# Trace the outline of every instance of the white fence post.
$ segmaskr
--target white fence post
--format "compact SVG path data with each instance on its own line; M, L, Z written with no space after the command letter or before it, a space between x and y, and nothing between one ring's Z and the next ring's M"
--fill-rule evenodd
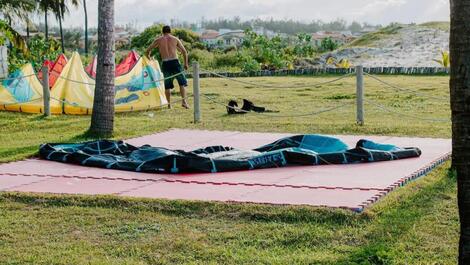
M198 62L193 62L193 86L194 106L194 123L197 123L201 121L200 104L200 93L199 70L199 66Z
M364 85L363 66L356 66L356 94L357 114L357 119L356 117L357 124L362 125L360 126L364 125Z
M48 67L43 66L41 70L42 72L42 80L43 91L44 111L44 116L50 116L50 99L49 80L49 71Z

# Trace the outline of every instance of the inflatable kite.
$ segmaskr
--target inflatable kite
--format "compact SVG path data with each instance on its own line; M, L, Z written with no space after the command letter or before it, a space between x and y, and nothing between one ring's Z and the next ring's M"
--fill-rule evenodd
M68 62L60 57L51 68L50 79L53 83L50 94L50 109L52 114L91 114L93 103L95 80L86 73L83 67L79 53L74 53ZM168 103L164 93L164 87L163 76L158 63L145 57L141 57L133 66L129 68L127 73L115 78L115 112L122 112L155 109ZM0 110L14 111L32 113L43 113L43 89L40 81L37 77L31 64L27 64L9 77L0 84Z
M57 80L68 61L64 54L62 54L58 56L58 58L54 62L47 60L44 62L43 66L48 67L49 73L49 87L51 90ZM42 71L41 71L39 72L38 73L38 77L42 82Z
M347 164L387 161L421 156L420 148L402 148L392 145L379 144L366 140L360 140L355 148L349 149L345 143L336 138L319 135L298 135L281 139L273 143L251 150L243 150L221 146L211 146L188 152L180 150L172 150L160 147L154 147L147 145L136 147L121 141L111 141L105 140L88 142L76 144L45 144L40 147L40 157L49 160L95 167L153 173L177 173L218 172L282 167L300 165Z
M140 57L137 52L133 51L132 51L128 53L128 54L122 61L121 63L116 66L115 72L115 76L120 76L128 73L134 66L138 61ZM89 65L85 68L85 70L91 77L96 78L97 57L95 55Z

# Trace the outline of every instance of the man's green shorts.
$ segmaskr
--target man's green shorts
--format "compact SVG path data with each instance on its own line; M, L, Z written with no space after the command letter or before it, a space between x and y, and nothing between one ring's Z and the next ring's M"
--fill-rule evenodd
M162 70L164 77L169 79L165 79L165 89L171 89L175 88L173 83L175 78L176 78L179 85L182 86L187 86L187 80L184 74L184 71L178 59L174 59L174 60L163 61L162 66ZM167 77L172 77L170 78Z

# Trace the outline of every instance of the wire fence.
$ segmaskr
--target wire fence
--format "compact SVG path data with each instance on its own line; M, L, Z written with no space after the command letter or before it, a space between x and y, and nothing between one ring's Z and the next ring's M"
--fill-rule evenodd
M42 95L41 97L25 101L11 102L7 102L1 103L0 101L0 105L5 107L8 106L12 106L16 105L27 104L39 101L42 101L43 99Z
M23 75L16 77L12 77L0 79L0 83L6 82L14 80L19 80L32 77L37 75L34 73L35 74Z
M324 109L312 112L296 114L285 115L279 114L271 114L263 112L253 112L241 109L241 108L230 106L225 103L218 101L215 99L207 95L203 94L202 95L211 102L225 107L231 109L241 112L246 113L252 113L269 117L278 118L289 118L300 117L313 116L318 115L323 113L340 109L351 105L355 103L353 102L349 102L336 106L331 107Z
M320 82L298 85L279 85L256 82L249 80L231 77L204 69L202 69L202 73L211 76L224 79L229 81L260 88L284 89L317 88L321 89L325 86L353 76L359 74L356 72L350 72L336 78ZM253 113L256 115L261 115L267 118L286 118L314 116L344 108L348 106L354 105L354 101L343 102L334 106L330 106L323 109L302 113L297 113L299 112L295 107L290 110L290 114L277 114L265 112L255 112L247 111L237 107L231 106L224 102L220 101L206 93L199 94L206 99L209 104L215 104L244 113ZM402 92L419 96L427 100L437 100L440 102L450 102L449 97L444 97L427 94L415 89L405 88L386 81L379 77L365 71L363 75L376 81L397 92ZM450 119L445 119L425 117L418 114L413 114L405 113L379 103L369 98L363 98L362 101L375 108L385 112L413 119L432 122L440 122L445 123L450 122ZM91 110L93 106L84 106L75 102L71 102L62 98L50 97L50 99L60 103L64 106L72 106ZM151 85L173 79L181 75L187 74L185 70L173 75L149 82L137 83L140 85ZM95 83L75 80L58 73L51 72L49 73L67 81L84 85L95 86ZM0 103L0 105L7 106L25 104L43 100L42 94L41 97L23 102L13 102ZM164 109L172 104L183 102L188 99L199 95L188 96L172 102L159 105L156 109ZM36 76L36 74L24 75L12 78L1 79L0 82L15 80ZM125 84L116 85L117 89L129 86L129 82ZM192 74L194 79L195 75L199 76L199 72ZM360 104L361 101L356 100L356 104ZM357 90L356 97L360 96Z
M311 87L321 88L325 85L333 83L357 74L358 73L348 73L342 76L326 81L307 85L293 86L262 84L230 77L203 69L203 73L209 74L226 80L256 87L271 88L313 88ZM228 109L232 109L244 113L248 113L248 112L269 117L277 118L298 117L313 116L332 111L354 104L354 102L349 102L343 103L317 111L306 113L282 115L284 114L272 114L260 112L253 112L244 110L238 107L230 106L228 104L218 101L214 98L206 94L202 94L208 101L223 106ZM448 123L451 119L430 118L406 113L388 107L369 99L361 99L369 105L386 112L401 116L423 121L434 122ZM409 93L428 99L438 100L441 102L449 101L449 98L435 96L426 94L416 90L399 87L369 73L366 72L363 74L397 91ZM293 110L292 112L297 112L297 110Z
M450 101L450 99L445 97L438 97L420 92L420 91L407 88L402 88L398 86L392 84L388 82L387 82L380 78L368 73L363 73L367 76L387 86L388 87L404 92L409 93L422 97L430 99L434 99L440 101Z
M179 73L166 77L155 80L152 80L151 82L147 82L137 83L140 85L154 85L157 83L176 78L177 77L187 73L184 71L179 72ZM66 80L71 82L85 85L94 86L96 85L96 82L93 82L93 83L75 80L64 76L58 73L53 72L49 72L52 74L58 77L58 78ZM119 85L116 85L117 88L120 88L129 86L129 81L128 83Z
M324 85L333 83L349 77L354 75L354 73L348 73L341 76L337 78L323 82L316 83L305 85L296 86L290 85L277 85L267 84L257 83L230 77L220 74L206 70L203 70L203 74L204 73L235 82L256 87L271 88L280 88L284 89L295 88L312 88L314 87L319 88Z

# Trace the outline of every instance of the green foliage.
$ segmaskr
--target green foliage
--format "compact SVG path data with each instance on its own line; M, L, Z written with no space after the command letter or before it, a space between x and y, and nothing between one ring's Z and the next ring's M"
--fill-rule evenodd
M434 61L438 63L442 66L447 68L450 67L450 55L448 51L441 51L441 59L434 59Z
M352 22L349 26L346 21L339 19L329 22L325 22L318 20L307 22L303 22L290 19L291 20L260 19L254 19L246 21L242 21L240 17L235 17L233 18L219 18L215 20L204 20L201 27L217 30L223 28L235 30L236 29L251 30L255 27L262 27L267 30L294 35L300 32L314 33L320 31L340 31L349 30L353 32L360 32L363 28L370 27L375 27L366 23L361 24L357 22Z
M189 54L189 59L190 63L193 62L198 62L202 68L213 68L214 59L215 57L214 53L203 49L193 49Z
M28 46L26 42L18 32L16 31L4 21L0 19L0 45L2 45L8 40L12 45L14 47L24 54L26 56L30 55L29 54Z
M60 53L60 44L52 38L47 42L43 36L37 35L28 41L29 50L29 54L25 55L22 51L14 47L9 51L9 58L8 56L10 66L9 69L11 72L16 70L20 68L25 64L30 62L37 71L39 70L45 60L55 60Z
M155 38L161 34L162 26L160 25L155 25L145 29L142 33L137 36L133 37L131 40L131 47L137 50L141 53L143 53L151 44L155 39ZM151 55L155 56L159 56L157 51L152 51Z
M198 61L203 68L217 69L236 68L245 71L256 71L262 69L292 69L295 60L299 58L306 58L313 57L317 52L312 42L311 35L304 33L298 34L296 39L292 43L287 39L277 36L270 38L263 35L259 35L250 30L246 30L244 40L241 47L231 46L223 48L209 50L204 44L199 41L199 37L194 33L185 29L173 29L173 34L182 40L189 53L189 57L190 61ZM131 39L131 47L142 53L150 46L157 36L161 35L162 25L155 25L146 29L139 35ZM158 51L154 50L151 55L160 60Z
M216 68L220 68L228 66L234 66L238 64L239 60L239 55L237 52L233 51L225 53L216 53L214 57L214 67Z
M64 30L64 40L65 48L72 51L78 50L80 46L80 39L82 35L82 32L77 30Z
M428 28L440 30L449 32L450 30L450 22L444 22L446 21L441 22L437 21L431 21L433 22L429 22L421 24L418 26L426 27Z
M299 34L296 41L291 45L287 39L284 39L279 36L269 38L263 35L259 35L250 30L245 30L245 37L241 47L230 46L221 50L217 49L207 50L204 44L200 42L198 36L193 32L183 29L174 29L173 34L182 40L189 53L189 57L190 61L198 61L203 68L219 69L228 68L237 68L246 71L256 71L262 69L273 69L292 68L293 62L296 58L312 57L316 52L311 42L311 36L305 33ZM142 53L161 33L162 25L155 25L145 29L142 33L131 40L131 47ZM150 54L160 60L158 51L155 50Z
M31 12L36 8L36 4L34 0L0 0L0 8L2 16L6 21L13 21L17 19L21 20L28 23L30 20L28 16L30 11Z
M250 56L245 54L246 55L240 54L239 56L241 64L241 69L245 72L257 71L261 70L261 66L259 62Z
M321 51L325 52L329 51L333 51L337 49L339 45L329 37L322 39L320 47Z
M293 49L293 53L298 57L312 57L316 52L316 51L312 42L312 36L309 34L304 33L300 33L298 34L297 35L297 39L295 43L295 45Z
M284 40L279 36L274 37L270 39L265 36L256 34L256 33L250 30L245 30L245 38L242 45L242 53L244 57L248 56L250 57L260 64L262 69L274 69L285 68L292 59L285 51L288 47L288 42ZM245 64L248 62L252 66L253 61L248 59L243 63Z
M374 46L376 42L386 38L391 35L396 35L399 31L399 30L403 28L403 25L395 23L392 23L388 26L384 27L377 31L365 34L359 38L350 43L348 46L352 47L357 46Z
M145 29L142 33L136 36L131 39L131 48L135 49L141 53L143 53L151 44L156 38L162 34L162 24L158 24L149 27ZM205 48L204 44L200 42L199 37L196 33L186 29L174 28L176 29L172 29L172 34L179 38L183 43L186 49L191 53L193 49L197 49L201 50ZM160 56L157 50L153 50L150 55L160 60Z

